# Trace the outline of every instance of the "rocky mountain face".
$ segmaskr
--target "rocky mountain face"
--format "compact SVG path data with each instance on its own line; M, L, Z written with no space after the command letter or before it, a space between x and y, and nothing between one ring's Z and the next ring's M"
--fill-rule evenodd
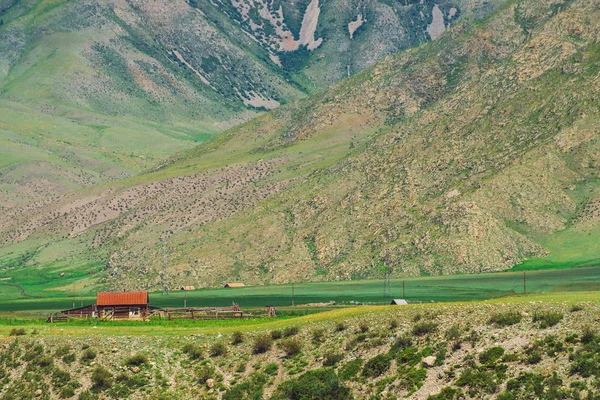
M0 218L2 275L17 280L30 268L45 267L39 279L48 279L58 271L67 271L73 279L102 267L105 281L113 288L158 287L164 250L167 255L171 283L211 286L232 279L257 284L294 280L349 279L379 276L383 268L391 268L394 274L444 274L508 269L530 258L550 257L556 265L579 265L597 261L600 145L599 134L600 25L598 0L537 1L521 0L508 2L482 19L464 18L442 35L442 25L427 23L423 31L441 35L436 42L395 54L323 92L276 109L235 128L202 145L179 154L148 174L8 210ZM306 33L292 38L293 23L280 23L270 37L260 32L286 10L285 4L269 3L257 14L243 2L233 2L227 13L240 12L239 28L268 54L269 59L285 65L284 46L326 51L327 42L320 33L306 34L313 25L305 12L298 15L296 28ZM455 16L458 12L439 4L431 8L432 18ZM302 74L305 80L318 63L313 52ZM365 10L366 21L375 21Z
M3 161L0 165L0 207L7 208L82 188L135 175L160 163L171 155L191 147L264 111L304 97L370 65L388 54L434 39L462 16L480 18L505 0L392 2L364 1L305 1L113 0L90 1L2 0L0 6L0 140Z

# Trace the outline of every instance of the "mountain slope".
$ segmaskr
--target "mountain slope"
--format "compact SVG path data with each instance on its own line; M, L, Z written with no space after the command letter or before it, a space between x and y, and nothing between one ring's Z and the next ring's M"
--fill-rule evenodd
M350 2L267 2L246 0L237 2L198 0L193 1L125 0L119 1L1 0L0 11L0 139L3 162L0 171L0 207L7 208L50 197L69 191L138 174L172 155L280 104L299 99L371 64L387 54L435 38L424 28L434 24L438 33L463 15L483 15L501 2L450 0L436 5L430 1L400 6L386 6L374 1L357 4ZM363 24L354 23L351 35L345 19L364 14ZM282 46L281 32L285 32L288 46ZM381 19L391 20L384 26Z
M3 278L56 285L77 280L104 266L106 281L115 288L159 286L163 236L167 236L170 284L214 285L233 278L253 283L380 276L382 266L389 266L395 274L431 274L486 271L510 268L529 258L549 255L568 266L596 262L598 251L597 209L599 190L598 94L600 65L598 3L594 0L540 2L513 1L483 21L464 20L434 43L394 55L319 95L275 110L182 155L152 173L9 212L1 219ZM59 271L67 271L65 281L52 282ZM587 236L584 250L572 245Z

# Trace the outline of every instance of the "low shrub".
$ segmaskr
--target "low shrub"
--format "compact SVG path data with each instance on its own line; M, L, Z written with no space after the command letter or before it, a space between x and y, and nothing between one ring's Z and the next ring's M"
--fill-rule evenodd
M560 312L556 312L548 311L546 312L535 312L533 316L533 322L538 324L538 328L545 329L554 326L560 322L563 318L563 314Z
M394 330L398 328L399 324L397 320L393 318L392 317L389 321L389 328L390 330Z
M435 332L437 329L437 324L430 322L421 322L414 325L412 331L413 335L418 336L424 336L431 333Z
M264 353L270 350L272 346L273 342L272 336L267 334L261 334L256 337L252 345L252 350L254 354L259 354Z
M299 332L299 328L296 326L291 326L284 328L284 329L282 333L283 337L287 337L286 338L294 336L298 334Z
M92 388L97 391L99 391L110 388L113 384L113 377L111 373L103 366L99 366L94 369L91 379L92 383Z
M274 330L270 332L270 335L273 340L277 340L281 338L282 336L282 332L279 330Z
M340 379L345 380L350 380L354 378L360 371L362 365L364 361L362 358L357 358L351 361L350 361L344 365L339 369L339 375Z
M202 349L197 345L193 343L187 343L183 346L182 351L192 360L201 360L205 357L204 356Z
M487 365L495 363L498 360L504 355L505 351L503 347L497 346L498 347L493 347L479 354L479 360L481 364Z
M223 395L222 400L256 399L262 399L264 396L264 386L267 382L269 378L266 375L258 373L252 373L247 381L233 386L226 391Z
M70 353L62 357L62 361L66 364L68 364L68 365L72 363L76 360L76 356L74 353Z
M312 331L312 341L314 344L318 344L322 342L325 334L325 330L321 328L317 328Z
M445 338L449 341L454 341L458 340L461 336L462 332L461 326L457 324L453 324L444 334Z
M363 334L368 332L370 327L369 328L369 324L365 321L361 321L359 324L359 332Z
M305 373L295 378L284 382L278 386L276 394L271 399L292 399L315 400L327 399L332 400L349 400L354 398L351 389L342 384L335 373L332 369L316 369Z
M281 347L285 352L288 357L291 356L298 354L301 350L302 348L302 344L298 339L290 338L289 339L285 339L281 341L280 345Z
M344 322L341 321L336 323L335 330L337 332L341 332L345 330L346 328L346 326Z
M591 327L589 326L585 326L582 331L580 342L584 344L588 344L592 342L596 339L597 332Z
M243 343L244 339L244 336L242 332L240 331L234 331L232 335L232 343L233 345L237 345Z
M344 356L342 353L338 353L331 351L327 351L324 356L323 365L329 367L337 365L339 362L343 360Z
M134 366L138 366L147 365L149 361L147 356L143 354L139 353L133 356L126 359L125 361L125 365L132 367Z
M427 399L428 400L456 400L464 396L461 390L456 388L450 387L444 387L438 394L434 395L429 395Z
M26 335L25 329L23 328L12 328L9 333L9 336L22 336Z
M522 314L518 312L514 311L508 311L510 312L497 313L492 315L489 321L490 324L493 324L499 327L505 327L509 326L514 325L522 321Z
M214 377L214 368L213 368L208 365L202 365L196 369L195 373L197 381L201 384L205 384L208 380Z
M363 368L362 373L363 376L371 378L380 376L384 373L390 368L391 364L391 357L387 354L379 354L367 361Z
M575 313L573 312L578 312L584 310L584 308L583 306L578 304L574 304L570 309L570 312Z
M459 378L456 382L456 385L462 387L468 387L470 390L471 397L475 397L476 394L481 392L491 394L495 393L497 386L493 376L490 372L473 368L465 368L462 372Z
M267 375L271 375L272 376L277 374L279 370L279 365L276 363L269 363L264 367L264 371Z
M81 362L86 363L88 363L95 359L97 355L96 351L90 348L88 348L84 350L81 356Z
M211 344L209 351L210 356L213 357L223 356L223 355L227 354L227 346L222 342L215 342Z

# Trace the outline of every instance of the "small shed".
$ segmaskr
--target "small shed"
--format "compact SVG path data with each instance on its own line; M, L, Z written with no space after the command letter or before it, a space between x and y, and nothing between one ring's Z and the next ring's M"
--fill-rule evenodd
M191 291L195 290L195 286L183 286L179 289L182 291Z
M234 288L245 287L244 283L226 283L224 286L224 288Z
M390 304L391 305L406 305L409 303L404 299L393 299Z
M97 300L96 305L98 316L103 319L139 319L146 320L149 314L149 299L148 292L101 292L97 293Z

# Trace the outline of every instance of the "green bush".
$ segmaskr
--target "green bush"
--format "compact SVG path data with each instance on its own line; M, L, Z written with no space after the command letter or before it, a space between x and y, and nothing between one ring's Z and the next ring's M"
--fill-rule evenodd
M584 308L583 306L578 304L574 304L570 309L570 312L578 312L584 310Z
M479 359L480 363L485 365L494 363L503 356L505 351L503 347L497 346L498 347L493 347L479 354Z
M139 353L135 355L126 359L125 361L125 365L130 366L140 366L148 364L149 361L147 356L143 354Z
M342 353L338 353L331 351L325 352L323 364L325 366L331 367L336 365L342 360L343 360L344 356Z
M290 327L286 327L283 331L283 337L287 337L286 338L294 336L298 334L299 332L299 328L296 326L288 326Z
M392 317L389 321L389 328L390 330L394 330L398 328L399 325L397 320L393 318Z
M412 333L416 336L424 336L431 333L435 332L437 328L437 324L430 322L419 322L413 326Z
M290 338L289 339L285 339L281 341L280 345L281 347L286 353L288 357L291 356L298 354L301 350L302 348L302 344L298 339Z
M521 313L514 311L508 311L510 312L497 313L491 316L490 321L489 319L490 324L498 325L496 326L500 327L504 327L513 325L518 323L522 321L522 317Z
M369 324L365 321L361 321L359 324L359 332L363 334L368 332L370 327L369 328Z
M335 330L337 332L341 332L345 330L346 328L346 326L344 322L341 321L336 323Z
M281 338L282 336L282 332L279 330L274 330L270 332L270 335L273 340L277 340Z
M222 356L226 354L227 354L227 346L222 342L214 342L210 347L209 352L211 357L215 357Z
M233 345L237 345L243 343L244 339L244 336L242 332L240 331L234 331L232 335L232 343Z
M71 349L69 345L64 345L66 346L59 347L54 353L56 357L63 357L68 354L69 354Z
M12 328L9 333L9 336L22 336L26 335L25 329L23 328Z
M474 394L482 392L492 394L496 391L497 386L491 373L487 371L474 368L465 368L462 372L459 378L456 382L456 385L462 387L466 386L470 388L470 393L474 398Z
M459 339L460 339L462 332L461 326L457 324L453 324L445 333L445 338L449 341L455 341Z
M258 399L263 399L264 395L264 386L267 382L268 378L266 375L258 373L254 373L249 376L249 380L240 384L233 386L224 393L222 398L223 400Z
M74 353L70 353L62 357L62 359L64 363L69 365L75 361L76 360L76 356Z
M88 363L95 359L97 354L95 350L88 348L84 350L81 356L81 362L86 363Z
M387 354L379 354L367 361L362 370L362 375L370 378L377 377L383 374L390 368L391 364L391 357Z
M351 389L342 384L335 373L332 369L316 369L305 373L296 378L286 381L279 385L275 394L271 399L288 399L293 400L297 399L308 400L320 400L324 399L333 400L349 400L354 398Z
M106 368L102 366L97 366L94 370L91 377L92 383L92 389L99 391L112 387L113 383L113 377L111 373Z
M189 359L194 360L202 360L204 357L202 349L197 345L193 343L187 343L183 346L182 350L184 353L188 355Z
M272 346L273 342L272 336L267 334L261 334L256 337L252 345L252 350L254 354L259 354L264 353L270 350Z
M580 342L584 344L588 344L594 341L596 338L597 333L596 332L593 328L589 326L585 326L582 331L582 336L581 334Z
M325 330L321 328L317 328L312 331L312 341L314 344L318 344L322 342L325 334Z
M535 312L533 316L533 322L538 324L538 328L545 329L554 326L560 322L563 318L563 313L558 312L547 311L549 312Z
M362 358L357 358L351 361L350 361L341 367L339 371L339 375L340 379L345 380L350 380L354 378L360 371L362 365L364 361Z
M441 391L441 392L435 395L432 395L428 396L427 400L456 400L462 397L463 395L462 391L460 389L449 387L444 387Z
M272 376L277 374L279 370L279 365L276 363L269 363L264 367L264 371L267 375L271 375Z
M208 365L202 365L196 369L195 373L197 381L201 384L206 384L207 380L213 378L214 374L214 368L213 368Z

